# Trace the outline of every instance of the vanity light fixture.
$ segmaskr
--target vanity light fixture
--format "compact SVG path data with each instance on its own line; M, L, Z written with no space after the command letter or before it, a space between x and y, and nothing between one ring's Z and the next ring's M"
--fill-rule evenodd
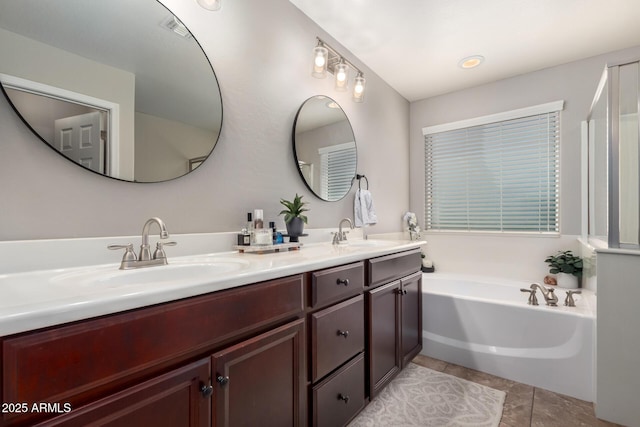
M363 72L341 55L334 49L319 38L317 38L317 44L313 51L313 63L312 76L318 78L325 78L328 71L334 75L335 91L347 91L349 87L349 70L352 69L358 74L354 80L353 97L353 102L363 102L366 81Z
M358 72L354 82L353 97L354 102L362 103L364 100L364 92L366 83L366 79L363 76L361 72Z
M314 59L313 67L312 76L318 78L325 78L326 76L328 65L328 49L321 45L321 42L319 41L317 46L313 50L313 55Z
M340 62L336 65L334 74L335 78L335 90L340 91L347 91L348 87L348 74L349 66L345 63L343 58L341 58Z
M469 69L474 68L478 66L483 63L485 58L483 56L479 55L471 55L473 56L466 57L459 61L458 66L464 69Z
M207 10L213 11L217 11L221 9L221 4L222 0L196 0L197 3L203 8Z

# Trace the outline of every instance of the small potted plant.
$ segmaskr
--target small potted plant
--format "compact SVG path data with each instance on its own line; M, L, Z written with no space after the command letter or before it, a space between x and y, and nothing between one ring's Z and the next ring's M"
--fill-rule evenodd
M583 261L580 257L573 254L571 250L560 251L555 255L547 257L545 261L550 267L549 272L555 275L558 286L565 288L575 288L579 287L579 281L582 275L583 265Z
M295 197L292 202L281 198L280 203L287 208L281 211L279 215L284 215L284 219L287 229L287 233L290 237L290 242L298 242L298 236L303 235L304 225L307 222L307 216L302 213L310 210L304 207L308 204L300 199L304 196L300 196L296 193Z

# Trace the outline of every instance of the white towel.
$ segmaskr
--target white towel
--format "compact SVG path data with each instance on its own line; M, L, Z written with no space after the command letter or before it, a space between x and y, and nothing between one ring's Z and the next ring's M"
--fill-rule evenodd
M377 217L375 211L374 211L372 195L368 190L358 189L356 192L354 203L354 218L356 227L361 227L369 225L373 225L377 223Z

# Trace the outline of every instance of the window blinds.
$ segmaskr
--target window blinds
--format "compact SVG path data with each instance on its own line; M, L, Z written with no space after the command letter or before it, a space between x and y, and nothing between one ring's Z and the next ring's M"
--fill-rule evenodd
M559 229L558 200L559 182L559 110L429 134L425 130L425 224L427 230L455 230L511 232L546 232L557 233Z
M330 147L326 147L319 150L321 161L321 169L320 173L321 187L321 195L324 199L332 201L339 200L350 190L352 181L356 167L356 147L354 142L352 142Z

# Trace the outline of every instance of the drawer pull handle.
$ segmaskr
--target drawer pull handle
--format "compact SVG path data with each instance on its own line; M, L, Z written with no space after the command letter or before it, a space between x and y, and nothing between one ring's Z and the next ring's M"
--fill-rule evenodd
M337 333L338 336L342 336L346 339L349 334L349 332L348 330L344 331L338 330Z
M348 395L344 395L340 393L338 396L338 400L340 400L344 401L345 405L346 403L347 405L350 398Z
M211 396L213 392L213 388L211 385L207 385L203 384L202 385L200 390L203 396L203 397L207 398Z
M224 376L218 375L220 376L217 376L216 380L221 386L225 386L229 381L229 377L228 376Z
M344 285L345 287L349 285L349 279L337 279L336 283L338 284L336 285Z

